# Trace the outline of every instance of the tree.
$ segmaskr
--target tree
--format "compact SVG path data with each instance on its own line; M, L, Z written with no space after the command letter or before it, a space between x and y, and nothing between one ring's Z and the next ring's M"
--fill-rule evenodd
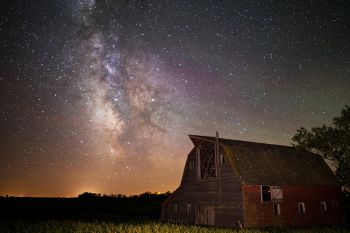
M298 129L296 134L292 137L292 145L298 148L308 150L318 154L332 162L335 168L335 174L340 182L346 190L350 190L350 106L346 106L341 112L341 116L333 118L332 126L324 125L320 127L312 127L310 131L302 127Z

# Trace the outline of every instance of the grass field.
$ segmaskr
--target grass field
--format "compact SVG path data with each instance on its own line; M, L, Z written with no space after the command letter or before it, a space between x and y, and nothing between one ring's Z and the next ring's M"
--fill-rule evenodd
M350 227L344 228L340 227L336 228L282 229L278 228L258 229L246 229L244 230L194 226L184 225L164 224L158 221L160 220L161 203L165 200L157 198L132 199L104 198L87 199L69 198L0 198L0 233L97 233L134 233L147 232L201 233L227 233L231 232L242 233L280 233L284 232L291 233L350 233Z
M142 223L132 222L126 222L122 223L118 222L88 221L64 220L45 220L40 221L18 220L11 220L0 220L0 233L13 233L17 232L22 233L42 233L46 232L59 233L122 233L133 233L150 232L154 233L158 232L189 233L227 233L231 232L242 233L278 233L282 232L293 233L341 233L350 232L350 228L320 228L298 229L281 229L277 228L263 229L234 229L212 228L193 226L165 224L157 222L146 222Z

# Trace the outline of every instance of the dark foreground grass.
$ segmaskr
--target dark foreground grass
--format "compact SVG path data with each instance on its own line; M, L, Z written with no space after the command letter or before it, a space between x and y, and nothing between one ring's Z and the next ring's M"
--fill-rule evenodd
M188 233L227 233L231 232L242 233L280 233L284 232L291 233L341 233L350 232L350 228L320 228L298 229L282 229L278 228L262 229L238 229L210 228L194 226L167 224L152 221L139 223L137 222L119 222L89 221L67 220L42 220L38 221L24 220L12 220L9 219L5 220L0 220L0 233L42 233L46 232L59 233L118 233L116 232L125 233L157 232Z

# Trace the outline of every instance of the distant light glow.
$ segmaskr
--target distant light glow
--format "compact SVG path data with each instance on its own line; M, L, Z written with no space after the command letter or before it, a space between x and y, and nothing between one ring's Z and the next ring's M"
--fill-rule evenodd
M116 1L75 0L71 1L5 1L0 19L0 68L0 92L0 125L0 195L61 196L76 195L83 192L136 194L147 191L160 192L173 191L179 184L187 155L193 146L187 134L213 135L219 130L221 137L288 145L297 128L315 126L330 122L350 100L349 37L348 3L337 1L314 2L256 1Z

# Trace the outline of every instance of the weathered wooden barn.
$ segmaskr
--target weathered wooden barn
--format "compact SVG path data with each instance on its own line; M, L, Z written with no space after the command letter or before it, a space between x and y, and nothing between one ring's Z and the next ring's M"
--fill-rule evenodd
M309 152L296 150L292 147L226 139L215 137L189 135L194 147L188 155L182 178L181 184L165 202L162 207L162 219L167 222L175 223L209 225L232 227L290 226L315 225L329 225L342 223L344 218L342 206L342 197L341 188L331 170L320 156Z

